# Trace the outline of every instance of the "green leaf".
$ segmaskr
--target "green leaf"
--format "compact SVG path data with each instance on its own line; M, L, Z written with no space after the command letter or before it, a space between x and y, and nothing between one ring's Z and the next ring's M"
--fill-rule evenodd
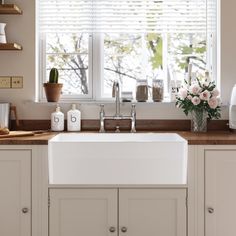
M202 54L206 52L206 47L205 46L203 47L197 48L196 47L195 52L198 53Z

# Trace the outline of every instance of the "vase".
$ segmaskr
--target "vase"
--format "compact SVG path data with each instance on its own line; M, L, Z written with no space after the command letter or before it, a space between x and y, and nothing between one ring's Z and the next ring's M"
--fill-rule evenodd
M207 111L203 110L193 110L191 113L192 118L191 119L191 131L194 132L207 132L207 119L208 115Z

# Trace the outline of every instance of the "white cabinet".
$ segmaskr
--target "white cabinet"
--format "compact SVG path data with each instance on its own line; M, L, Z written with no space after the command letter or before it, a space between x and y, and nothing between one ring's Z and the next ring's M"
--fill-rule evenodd
M186 236L186 191L183 189L121 189L119 192L119 213L120 235L139 236Z
M48 190L47 145L0 145L0 236L48 236Z
M87 236L123 235L136 236L186 236L186 189L50 189L49 232L49 236L76 236L80 235Z
M236 145L197 145L195 146L190 146L189 151L190 149L188 160L188 203L188 236L231 236L236 235Z
M0 150L0 236L31 236L31 150Z
M205 236L229 236L236 235L236 150L206 150L205 153L205 231Z
M50 192L49 231L49 236L101 236L116 235L117 215L117 194L116 190L110 189L51 189ZM114 230L116 232L109 232Z

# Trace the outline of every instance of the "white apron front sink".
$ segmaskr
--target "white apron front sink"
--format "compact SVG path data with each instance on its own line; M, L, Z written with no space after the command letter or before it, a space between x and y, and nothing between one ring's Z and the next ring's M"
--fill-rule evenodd
M57 135L49 141L49 183L52 184L72 185L76 184L89 185L89 184L96 185L147 185L152 184L175 185L186 184L187 174L187 141L175 133L95 133L63 133Z

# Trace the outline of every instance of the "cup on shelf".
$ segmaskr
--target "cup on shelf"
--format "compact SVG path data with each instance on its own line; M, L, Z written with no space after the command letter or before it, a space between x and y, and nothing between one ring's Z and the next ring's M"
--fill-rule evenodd
M5 31L6 23L0 23L0 43L6 43L6 36Z

